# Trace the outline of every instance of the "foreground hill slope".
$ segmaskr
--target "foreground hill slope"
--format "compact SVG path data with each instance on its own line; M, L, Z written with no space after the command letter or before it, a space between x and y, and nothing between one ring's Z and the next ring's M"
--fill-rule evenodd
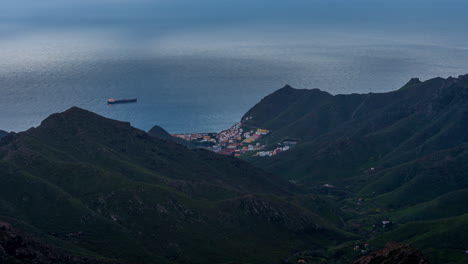
M419 226L411 221L429 221L424 226L436 228L431 236L413 233L409 237L396 236L404 227L382 238L381 245L393 238L402 242L411 242L423 249L438 263L463 263L463 242L458 236L454 243L438 239L451 239L438 235L443 233L443 223L452 223L452 234L468 235L462 227L466 222L466 193L468 186L468 74L457 78L437 78L422 82L414 78L400 89L392 92L376 94L331 95L319 90L300 90L287 86L266 97L249 111L243 118L244 126L270 129L272 133L263 139L272 147L285 139L294 139L299 143L288 151L272 157L245 157L254 164L314 190L326 183L331 184L344 195L343 208L356 212L360 220L352 219L353 224L362 223L356 229L364 232L370 226L369 219L392 220L398 225ZM441 254L434 252L438 248Z
M406 245L390 243L385 246L384 250L373 252L354 261L353 264L427 264L429 263L419 251Z
M285 198L296 189L279 178L254 167L241 160L219 155L203 150L191 150L173 142L152 137L127 123L108 119L79 108L72 108L64 112L51 115L40 126L18 134L12 133L0 139L0 218L26 231L31 232L71 253L99 258L124 260L139 263L220 263L232 261L255 263L275 262L294 251L310 247L323 248L344 239L345 235L319 216L313 204L305 208Z
M465 253L466 247L466 234L468 234L468 213L460 216L428 221L422 221L412 222L401 225L394 229L387 232L371 241L374 245L383 245L389 241L398 241L410 244L415 247L424 249L427 255L431 257L431 263L458 263L462 264L467 263L467 257Z
M5 264L19 264L17 263L44 264L58 263L75 264L123 264L122 262L106 261L89 258L73 256L69 255L58 249L42 242L39 240L20 232L7 223L0 222L0 263Z

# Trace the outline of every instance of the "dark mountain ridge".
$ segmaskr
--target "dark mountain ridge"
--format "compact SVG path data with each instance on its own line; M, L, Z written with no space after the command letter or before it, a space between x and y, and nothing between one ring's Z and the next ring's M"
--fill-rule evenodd
M55 246L59 245L70 254L107 259L116 259L136 263L219 263L233 261L255 263L278 260L293 251L307 248L313 245L320 249L349 237L317 214L328 210L310 203L306 208L288 197L298 189L282 179L250 165L244 161L199 149L191 150L174 142L153 137L142 131L131 127L129 123L108 119L82 109L74 107L62 113L54 114L43 121L40 126L21 133L11 133L0 140L0 218L27 231L33 231Z
M44 261L70 259L87 263L120 260L132 263L275 263L295 263L302 257L315 261L351 262L352 257L363 256L353 251L354 243L370 243L372 249L379 249L391 241L406 243L423 250L433 263L463 263L467 221L468 159L468 75L447 79L437 78L423 82L414 78L398 91L378 94L331 95L319 90L299 90L287 86L266 97L246 114L243 122L245 126L270 129L271 133L262 139L271 147L289 137L300 141L288 151L272 157L246 157L260 169L242 160L201 149L191 149L175 142L169 134L158 126L147 133L132 127L130 123L108 119L76 107L48 117L39 126L20 133L9 133L0 140L0 220L8 222L17 229L41 240L25 238L26 252L36 252ZM385 250L361 261L392 260L394 253L386 255ZM18 263L30 263L10 252L1 256ZM393 228L380 228L382 220L392 220ZM334 184L333 188L322 187L324 183ZM408 251L397 249L397 255ZM339 229L359 234L352 235Z
M352 220L353 224L369 225L370 219L394 219L407 226L415 226L411 221L433 221L426 225L442 229L449 216L454 229L445 235L441 232L435 231L431 237L415 232L405 235L395 232L386 238L415 243L429 254L435 263L463 263L463 246L467 241L456 234L467 232L460 227L466 224L466 195L468 183L468 74L455 78L436 78L422 82L414 78L401 88L393 92L373 94L332 95L317 89L309 90L297 89L287 86L266 97L245 114L243 119L246 127L259 127L271 130L270 135L263 139L272 147L286 138L295 138L300 142L290 150L270 158L260 157L245 157L254 164L314 190L323 183L332 184L352 195L343 198L341 205L359 214L360 220ZM382 247L388 240L377 240ZM438 241L447 241L444 247ZM435 248L440 251L439 255L434 253ZM441 211L441 203L447 205Z
M0 138L1 138L7 135L8 133L8 132L1 130L0 131Z
M285 188L271 179L276 177L272 175L268 175L244 162L228 157L220 156L205 150L188 151L183 147L174 143L153 138L143 131L131 127L130 123L117 121L101 117L93 113L77 108L72 108L60 114L54 114L43 121L39 127L5 138L3 145L7 144L16 147L14 152L9 148L2 148L0 153L5 159L25 165L24 160L17 160L15 155L22 155L21 147L30 148L27 144L39 142L47 144L46 152L56 158L65 161L72 161L77 160L89 162L101 162L100 165L111 171L116 170L120 165L108 161L113 159L133 163L139 163L151 169L159 171L162 177L152 177L146 179L156 183L164 179L168 181L186 180L187 183L208 184L206 185L217 184L219 188L225 187L229 189L233 186L234 181L239 192L265 192L265 190L285 194ZM215 161L211 164L210 160L216 160L231 168L221 171ZM43 157L30 154L28 165ZM179 167L174 164L182 160L188 165L192 163L193 167ZM245 176L247 170L252 174ZM241 182L237 177L244 177ZM193 171L198 167L199 171Z
M295 89L288 85L267 96L245 114L243 118L254 117L247 124L266 127L273 130L277 137L289 130L290 136L306 139L314 137L333 130L340 126L345 127L348 123L370 118L376 119L382 112L386 113L385 119L374 125L379 126L389 125L383 121L397 121L391 119L399 119L415 113L429 115L437 112L454 100L458 102L466 99L468 74L457 78L451 78L445 79L437 78L422 82L417 79L413 79L397 91L381 93L338 95L332 95L318 89Z
M296 138L302 141L297 149L272 159L257 159L253 162L263 167L286 173L292 178L310 175L305 180L315 182L325 180L334 176L341 179L361 173L363 163L371 165L377 161L385 167L392 166L430 154L434 152L458 146L468 141L468 75L457 78L438 78L422 82L413 80L397 91L379 94L351 95L333 95L317 90L297 90L287 86L265 98L244 116L253 118L245 122L248 126L264 127L273 131L267 140L274 144L285 138ZM289 163L283 166L282 161Z
M157 137L163 139L172 139L173 137L165 130L162 127L155 125L148 131L148 135L155 137Z

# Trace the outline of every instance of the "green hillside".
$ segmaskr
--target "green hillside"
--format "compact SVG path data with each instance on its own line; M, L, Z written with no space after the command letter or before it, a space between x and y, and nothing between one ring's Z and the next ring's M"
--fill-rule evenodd
M370 167L385 168L413 160L440 150L452 148L468 141L468 76L461 76L457 79L453 78L446 80L439 78L423 82L413 80L397 91L379 94L332 95L316 90L297 90L290 87L285 87L266 97L243 117L253 117L244 123L249 126L268 128L272 132L265 140L274 145L286 138L294 138L300 141L293 151L286 152L279 156L267 159L259 158L252 159L253 163L267 169L284 175L289 178L303 181L307 184L314 184L326 181L341 181L346 178L363 174Z
M69 259L79 255L75 263L94 263L124 261L132 263L295 263L302 258L319 263L347 263L382 247L389 242L408 243L424 252L433 263L463 263L467 244L468 136L468 75L446 79L438 78L422 82L415 78L397 91L379 94L332 95L318 90L298 90L287 86L266 97L243 117L242 126L250 128L266 128L272 132L259 139L271 149L286 138L298 142L288 150L271 157L244 156L244 160L218 154L175 141L164 129L156 126L147 133L132 127L129 123L108 119L77 107L49 116L39 126L20 133L10 133L0 139L0 210L0 224L14 226L0 231L0 257L22 264L30 263L12 251L10 243L9 234L26 234L24 243L42 258L40 264L56 259ZM372 245L363 252L353 248L367 244Z
M292 150L273 157L246 157L254 164L305 185L312 186L326 182L341 186L351 185L352 189L367 194L381 195L385 191L392 191L403 181L424 176L431 173L437 175L441 173L436 171L430 166L439 166L443 170L450 170L458 176L454 181L442 181L448 188L434 194L437 196L451 190L449 183L456 189L464 186L464 162L467 158L466 153L466 142L468 142L468 75L447 79L437 78L424 82L414 79L397 91L379 94L351 95L333 95L317 90L297 90L287 86L266 97L244 116L246 126L264 127L272 131L264 140L269 142L272 146L287 138L296 138L299 142Z
M461 264L467 262L468 258L464 253L466 249L466 235L468 232L468 215L464 214L456 217L430 221L411 222L400 226L393 230L386 233L370 242L370 243L382 246L389 241L398 241L412 245L422 249L424 253L428 256L431 263L457 263Z
M397 222L404 223L412 221L429 220L439 219L446 218L452 216L456 216L468 213L468 206L466 206L466 202L468 199L468 189L463 189L452 192L443 195L427 202L421 203L415 206L406 208L399 211L390 213L389 216Z
M318 214L323 209L320 197L309 201L306 208L290 196L300 190L280 178L256 168L241 160L216 154L205 150L191 150L173 142L152 137L127 123L108 119L78 108L72 108L64 112L52 115L42 122L40 126L21 133L8 135L0 140L0 201L0 219L10 223L21 229L35 230L36 235L55 245L73 253L102 258L124 260L134 263L223 263L233 262L254 263L279 263L280 259L296 251L310 248L323 249L346 240L350 237Z
M364 186L360 190L359 195L365 197L373 197L372 200L380 205L392 208L398 208L415 204L431 200L441 195L468 187L468 179L465 174L468 170L468 143L465 143L455 148L436 152L418 159L397 166L375 171L363 176L352 179Z
M362 235L366 239L386 240L388 229L369 230L369 226L378 221L389 219L401 230L407 231L403 228L417 226L411 221L435 221L422 225L434 228L432 237L425 239L421 229L405 237L391 235L401 231L390 231L388 238L394 237L397 242L410 243L427 251L438 249L442 252L440 256L430 253L435 264L461 260L463 256L459 243L466 246L467 241L459 238L468 236L466 229L460 223L467 220L460 215L466 214L466 191L468 184L468 75L448 79L436 78L423 82L414 78L400 89L392 92L376 94L331 95L319 90L300 90L287 86L266 97L244 115L243 124L247 127L259 127L268 129L272 132L261 140L273 147L285 139L295 139L298 143L290 150L271 157L246 156L245 159L266 170L293 181L296 185L308 188L311 192L335 197L336 202L347 213L346 224L347 228ZM452 222L441 219L455 217L449 231L460 235L454 243L445 241L443 224ZM333 188L324 189L320 184L333 184Z

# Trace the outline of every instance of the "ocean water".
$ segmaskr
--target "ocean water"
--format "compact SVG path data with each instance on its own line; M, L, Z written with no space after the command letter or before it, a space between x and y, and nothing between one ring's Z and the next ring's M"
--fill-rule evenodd
M445 1L427 0L404 1L336 0L247 1L215 0L144 0L60 1L4 0L1 7L0 22L0 130L21 131L37 125L50 114L78 106L118 120L129 121L136 127L146 130L157 124L174 133L219 131L239 121L243 114L265 96L287 84L300 88L318 88L334 94L351 93L386 92L397 89L413 77L426 79L438 76L444 77L468 74L468 34L466 34L468 1L449 0ZM138 104L107 105L106 100L113 97L118 99L138 97Z

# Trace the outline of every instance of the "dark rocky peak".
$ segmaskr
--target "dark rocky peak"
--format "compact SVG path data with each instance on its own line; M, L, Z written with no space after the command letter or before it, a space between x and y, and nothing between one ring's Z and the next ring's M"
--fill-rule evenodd
M0 138L1 138L7 135L8 133L8 132L1 130L0 131Z
M411 78L406 85L410 85L419 84L423 82L418 78Z
M180 145L182 145L190 149L196 149L200 148L185 140L180 138L174 137L161 127L157 125L154 125L147 133L150 137L163 140L174 142Z
M277 90L276 92L285 93L292 93L300 91L311 91L315 90L316 91L320 91L320 90L316 88L312 89L301 89L295 88L288 84L285 85L285 86Z
M464 87L468 87L468 74L464 75L459 75L458 77L454 77L450 76L447 78L446 79L439 77L428 80L422 83L424 83L438 82L441 83L444 87L448 87L454 84L456 84L459 86Z
M277 90L271 94L273 96L278 95L282 96L289 95L296 93L298 90L289 85L285 85L284 87ZM269 96L265 97L268 98L268 97Z
M403 89L413 87L419 87L419 85L428 86L439 86L446 87L452 84L456 83L460 84L461 83L468 84L468 74L466 75L460 75L458 78L450 76L449 77L445 79L440 77L430 79L423 82L418 78L413 78L408 81L401 89Z
M374 252L373 252L354 261L353 264L429 264L429 263L422 254L419 250L413 248L408 245L405 245L393 243L388 243L384 249Z
M457 76L459 77L457 78L453 78L455 83L464 88L465 88L465 91L468 87L468 74L464 75Z
M96 138L107 139L116 137L127 136L134 134L138 134L142 137L148 137L145 132L132 127L129 122L123 122L107 118L86 110L77 107L73 107L63 112L52 114L43 121L40 126L26 131L25 134L45 138L71 138L75 139L82 138Z
M310 97L320 97L318 98L327 97L332 97L332 95L327 92L321 90L317 88L309 89L298 89L293 87L289 85L287 85L282 88L274 92L268 96L263 99L267 99L276 98L280 98L283 100L288 100L300 98L305 96ZM287 102L285 103L289 103L291 102Z
M100 123L104 125L130 126L130 123L109 119L87 110L82 109L78 107L72 107L65 111L60 113L56 113L51 115L41 122L41 126L60 125L80 125L86 127L90 125L94 125Z
M419 81L419 79L412 79L398 91L387 93L401 99L405 99L414 106L418 106L420 109L422 104L424 109L429 104L433 104L443 106L451 104L452 100L466 97L468 94L468 76L461 76L457 78L449 77L446 79L440 77L427 80L423 82Z
M155 125L148 131L148 135L149 135L152 137L160 138L161 139L172 139L172 137L166 130L161 127L157 125Z
M468 74L464 74L466 75L462 75L458 76L458 80L465 82L468 82Z

